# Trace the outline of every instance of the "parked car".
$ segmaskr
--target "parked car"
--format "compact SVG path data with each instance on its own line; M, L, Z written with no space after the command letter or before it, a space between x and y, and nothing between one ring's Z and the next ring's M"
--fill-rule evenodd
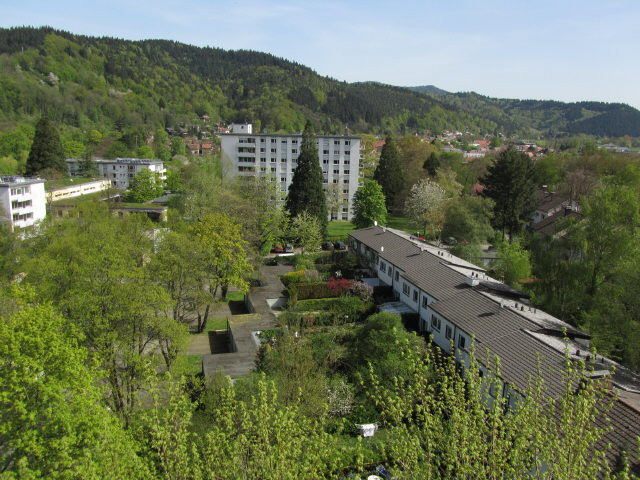
M444 243L451 246L455 246L458 242L457 242L456 238L452 237L447 237L444 241Z
M339 242L335 242L334 245L333 244L335 250L346 250L347 248L346 244L344 242L338 241Z
M272 253L276 253L276 254L280 253L284 253L285 251L284 247L277 245L271 251Z
M284 250L285 253L294 253L294 246L291 244L286 244Z
M322 247L322 250L333 250L334 247L332 243L330 242L324 242L321 247Z

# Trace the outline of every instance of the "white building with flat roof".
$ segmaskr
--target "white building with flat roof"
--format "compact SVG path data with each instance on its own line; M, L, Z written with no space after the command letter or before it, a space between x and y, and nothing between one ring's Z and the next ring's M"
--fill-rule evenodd
M12 231L16 228L23 228L33 225L46 217L46 205L44 183L44 179L15 176L0 176L0 222L9 222Z
M270 176L276 178L282 192L286 194L291 184L302 142L302 134L259 134L229 133L220 135L223 162L229 162L232 174L242 176ZM336 211L331 212L330 218L334 220L351 220L353 213L353 197L358 187L359 173L360 138L356 136L342 136L316 135L319 162L322 168L325 192L331 185L335 185L339 195L342 195L343 205Z
M129 188L130 182L141 170L146 169L158 173L163 180L166 178L164 165L162 161L150 159L126 158L117 158L115 159L98 159L94 160L97 165L99 174L104 178L110 180L113 187L121 189L125 189ZM77 159L66 159L69 176L79 176L79 168L81 160Z

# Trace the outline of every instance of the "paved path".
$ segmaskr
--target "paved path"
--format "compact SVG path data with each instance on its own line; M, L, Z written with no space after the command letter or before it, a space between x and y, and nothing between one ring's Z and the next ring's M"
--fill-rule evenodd
M203 369L205 377L220 372L235 378L248 374L253 370L258 346L251 332L276 327L276 316L265 300L284 296L286 291L279 277L282 274L292 271L291 266L261 266L261 276L263 280L263 286L253 288L249 294L250 302L255 312L247 315L229 315L229 324L236 350L232 353L217 354L213 355L210 351L203 355ZM199 353L202 346L196 348ZM196 346L192 343L195 350Z
M208 332L204 331L202 333L190 335L190 342L186 353L189 355L211 355L211 350ZM222 303L215 306L213 311L210 313L209 318L224 317L231 317L231 312L228 303Z

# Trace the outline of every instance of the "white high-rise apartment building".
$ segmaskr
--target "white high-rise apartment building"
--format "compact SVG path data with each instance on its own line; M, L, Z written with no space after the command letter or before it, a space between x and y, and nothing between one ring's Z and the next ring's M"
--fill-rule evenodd
M44 184L44 180L37 178L31 178L15 176L0 176L0 221L5 221L9 223L12 231L16 228L22 228L30 226L45 218L46 214L46 205Z
M270 176L277 179L282 192L286 194L291 183L302 141L302 134L268 134L229 133L220 135L221 139L222 162L229 162L232 175L249 176ZM351 220L353 214L352 207L353 197L358 187L359 171L360 138L356 136L342 136L316 135L319 160L322 168L325 191L330 188L336 190L338 195L342 195L343 205L331 213L330 218L336 220Z

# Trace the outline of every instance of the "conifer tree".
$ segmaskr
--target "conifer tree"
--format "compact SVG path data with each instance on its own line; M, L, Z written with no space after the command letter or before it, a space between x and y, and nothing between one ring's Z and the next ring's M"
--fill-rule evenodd
M26 165L26 175L33 175L45 169L50 168L63 173L67 172L64 152L58 131L45 114L37 123L34 138Z
M495 228L501 230L504 238L505 231L508 231L510 237L519 233L528 216L532 209L535 185L533 180L534 174L532 160L527 156L511 147L499 154L493 164L488 167L487 173L480 181L485 187L483 196L490 198L494 201L493 218L493 224Z
M381 154L379 163L374 173L374 179L381 185L386 201L387 208L390 210L398 206L399 196L403 189L405 181L403 172L400 163L400 158L396 143L392 136L387 136Z
M433 151L425 161L423 165L423 169L427 171L428 174L432 177L436 177L438 168L440 168L440 161L437 155Z
M300 154L297 160L297 167L294 173L291 185L290 184L286 204L286 208L293 218L305 211L318 219L323 236L326 236L328 220L327 215L326 199L323 190L323 176L319 161L315 136L310 122L307 121L303 135Z

